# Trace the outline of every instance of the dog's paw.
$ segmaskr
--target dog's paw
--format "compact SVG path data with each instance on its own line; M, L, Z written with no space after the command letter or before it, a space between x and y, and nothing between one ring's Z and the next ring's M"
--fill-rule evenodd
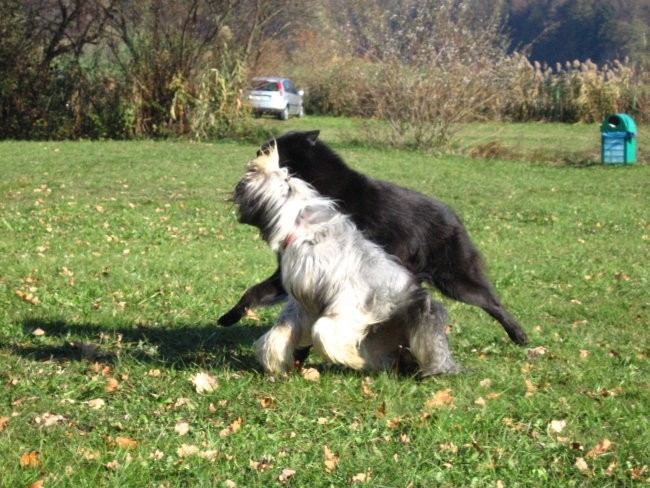
M234 309L219 317L217 322L220 326L229 327L235 324L240 321L243 315L239 310Z

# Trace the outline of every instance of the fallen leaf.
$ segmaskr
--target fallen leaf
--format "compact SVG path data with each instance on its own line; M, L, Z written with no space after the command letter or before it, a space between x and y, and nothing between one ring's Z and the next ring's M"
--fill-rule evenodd
M216 450L207 450L205 451L201 451L198 453L198 457L208 460L212 460L216 459L220 451Z
M474 404L478 405L482 407L484 407L485 406L487 402L486 401L483 397L478 397L474 402Z
M217 379L212 375L208 373L202 372L197 374L190 377L190 380L194 385L197 393L201 394L204 393L210 393L216 390L218 386L217 383Z
M119 436L114 439L115 444L119 447L125 449L133 449L137 448L138 444L138 442L137 441L126 437L121 437Z
M240 429L243 422L243 419L239 416L231 425L225 428L220 431L220 438L224 438L231 435L235 433Z
M109 470L113 470L119 467L120 463L116 460L114 460L107 463L103 464L104 467Z
M45 335L46 333L43 329L39 328L36 328L36 329L32 331L32 335L37 336L37 337Z
M107 384L105 388L105 391L109 393L115 392L119 387L119 382L117 379L113 378L107 378L106 383L107 381Z
M86 449L78 448L77 453L78 453L82 455L84 459L89 460L94 460L99 459L99 453L91 450L90 449Z
M319 381L320 377L320 374L318 370L314 368L304 368L300 370L300 373L303 378L308 381Z
M149 458L156 460L159 460L163 458L164 457L164 453L161 451L157 449L156 450L151 453L150 452Z
M533 393L539 390L539 388L533 384L531 380L529 379L525 379L526 390L525 397L529 397L533 395Z
M364 395L373 396L375 395L375 393L371 388L374 382L373 382L372 378L368 377L367 377L362 381L361 388L362 386L362 391Z
M292 469L283 469L280 474L278 478L278 480L282 483L286 482L288 480L293 477L296 473L296 471Z
M99 398L88 401L87 404L93 409L98 410L104 407L105 406L105 402L102 398Z
M355 475L350 479L350 483L363 482L370 481L372 472L369 468L367 471L362 473L358 473Z
M492 382L490 379L486 378L487 379L484 379L479 382L480 386L485 387L487 387L491 386Z
M446 443L440 444L440 448L443 450L452 452L454 455L458 453L458 447L455 443L451 442Z
M10 419L9 417L0 417L0 432L2 432Z
M440 390L434 393L433 397L425 402L424 407L425 409L434 408L438 408L451 405L453 404L454 398L451 393L451 389L447 389L443 390Z
M27 485L27 488L42 488L44 485L44 479L41 479Z
M259 461L249 460L249 466L253 469L261 472L269 470L273 467L274 458L271 456L265 456Z
M154 377L158 377L161 375L161 371L158 369L151 369L153 370L149 370L147 374L150 376Z
M586 474L590 472L590 468L583 458L582 457L578 457L575 462L575 466L581 473Z
M327 473L332 473L338 465L339 459L339 455L331 451L327 445L324 445L323 460L325 465L325 469Z
M537 357L545 355L548 351L546 347L542 346L538 346L538 347L528 349L527 352L528 359L533 359Z
M605 475L609 477L611 477L614 473L614 472L618 465L616 460L613 460L608 466L605 471Z
M247 309L246 312L246 318L247 318L254 321L259 321L259 317L257 313L253 310L251 309Z
M39 298L32 293L31 291L27 290L16 290L16 295L24 301L33 305L38 305L41 303Z
M386 421L386 426L391 429L396 429L400 424L400 419L396 417L393 418Z
M552 420L548 426L549 431L555 433L561 433L564 429L566 426L566 421L564 420Z
M603 439L592 449L585 455L585 458L592 459L612 450L613 449L613 445L611 441L607 439Z
M33 451L28 451L22 454L20 458L20 465L22 468L35 467L41 464L39 457L40 453L37 451L31 450Z
M267 409L273 407L274 405L274 399L271 397L262 397L260 400L260 404L263 409Z
M54 414L47 412L35 418L35 423L43 427L50 427L55 425L60 422L65 420L65 416Z
M186 444L182 444L176 451L178 456L182 458L188 457L196 454L199 452L199 448L197 446L193 445Z
M188 423L183 421L179 421L175 426L174 430L177 434L181 436L186 435L189 431L189 425Z
M225 488L236 488L237 486L236 482L233 481L228 479L224 482Z

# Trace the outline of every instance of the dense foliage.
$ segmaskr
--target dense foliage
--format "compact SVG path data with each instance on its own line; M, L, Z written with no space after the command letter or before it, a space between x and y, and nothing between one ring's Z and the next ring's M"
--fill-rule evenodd
M254 131L241 95L250 76L261 73L291 76L306 92L307 112L381 119L390 122L391 132L380 136L399 145L438 146L448 143L457 122L480 119L513 120L595 121L612 111L627 111L640 120L647 119L650 94L648 78L648 1L584 1L375 0L371 2L250 0L146 0L138 3L119 0L7 0L0 5L0 64L4 67L0 87L0 138L117 138L184 136L199 138L242 137Z

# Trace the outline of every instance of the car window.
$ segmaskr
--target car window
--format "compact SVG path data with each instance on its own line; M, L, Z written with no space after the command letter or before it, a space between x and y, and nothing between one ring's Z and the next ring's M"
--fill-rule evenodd
M251 84L251 89L259 91L279 91L279 85L276 81L260 80L253 80Z
M290 80L286 80L284 83L285 89L287 92L292 93L296 93L296 89L294 85Z

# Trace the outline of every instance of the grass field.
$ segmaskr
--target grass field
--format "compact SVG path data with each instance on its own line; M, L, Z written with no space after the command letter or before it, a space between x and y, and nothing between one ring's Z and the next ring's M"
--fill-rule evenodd
M618 167L600 165L598 126L488 124L465 126L452 156L363 146L361 125L352 120L310 117L284 124L263 120L271 129L322 128L322 134L355 168L435 196L455 207L484 256L500 297L528 332L532 344L526 349L512 345L498 325L478 309L444 300L450 315L450 345L466 374L420 381L388 373L370 375L324 365L313 355L306 365L319 371L319 378L265 376L257 369L250 344L270 327L279 308L260 310L232 329L217 328L215 319L235 303L244 289L274 271L274 258L253 229L236 223L235 210L226 199L257 145L244 143L132 142L0 142L0 487L48 487L369 486L378 487L481 486L639 486L650 482L650 332L650 212L650 168L639 139L640 164Z

